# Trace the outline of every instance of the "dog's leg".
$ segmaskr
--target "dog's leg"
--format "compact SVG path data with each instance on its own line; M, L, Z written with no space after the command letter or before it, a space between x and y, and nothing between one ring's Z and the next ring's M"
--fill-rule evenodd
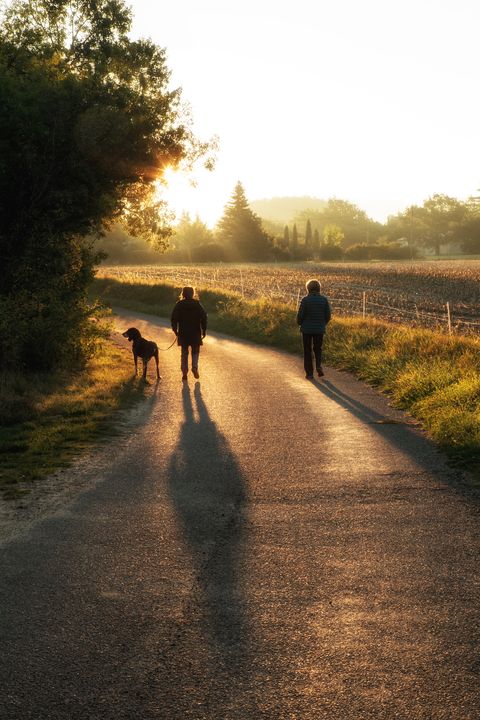
M143 380L146 381L147 369L148 361L143 358L142 357L143 368L143 372L142 377L143 375Z
M135 372L135 376L137 376L138 370L138 363L137 356L135 352L133 352L134 360Z
M158 349L155 349L154 356L155 361L156 363L156 367L157 379L160 379L161 377L159 371L159 360Z

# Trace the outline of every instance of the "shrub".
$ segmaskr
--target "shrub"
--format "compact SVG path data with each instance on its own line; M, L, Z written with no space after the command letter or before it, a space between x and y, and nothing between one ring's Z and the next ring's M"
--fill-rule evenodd
M417 249L412 247L393 242L393 243L376 244L370 246L370 258L380 260L400 260L411 259L417 257Z
M196 262L216 262L225 261L226 258L224 246L215 242L211 242L200 245L197 247L192 249L192 260Z
M345 259L356 261L365 261L370 259L370 246L365 244L356 244L348 247L345 251Z
M319 255L321 260L332 261L340 260L343 256L343 252L342 248L338 245L321 244L320 251Z

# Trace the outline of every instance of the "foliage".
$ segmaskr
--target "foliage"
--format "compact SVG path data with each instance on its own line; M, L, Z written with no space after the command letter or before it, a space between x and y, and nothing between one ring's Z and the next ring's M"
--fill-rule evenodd
M340 228L343 234L341 243L343 247L367 241L372 241L379 237L382 231L382 225L370 219L365 212L352 203L336 198L330 198L321 211L304 210L296 215L296 220L300 227L306 229L309 222L313 232L317 231L320 236L324 235L326 227L333 225Z
M322 242L320 246L320 258L323 260L337 260L341 258L343 254L341 244L344 238L344 234L342 230L339 226L333 224L329 224L324 226Z
M329 246L340 246L344 238L344 234L342 230L339 226L333 224L329 224L324 227L323 234L323 244Z
M120 225L115 224L107 231L99 237L95 239L95 249L103 255L105 262L119 264L150 264L158 261L158 251L146 240L142 237L133 237Z
M376 243L374 244L358 244L350 246L345 250L344 255L346 260L358 261L379 260L403 260L417 258L417 251L415 247L406 245L399 243Z
M433 249L439 256L441 246L451 242L460 242L465 249L472 251L476 248L480 249L480 219L476 213L474 202L464 203L455 198L440 194L435 194L424 202L423 206L413 205L402 212L388 219L387 232L391 240L406 238L411 246L415 245Z
M166 165L196 158L206 151L182 121L179 92L169 90L164 51L149 41L129 39L131 16L123 0L64 0L54 3L47 0L16 0L6 9L0 32L0 239L3 271L0 277L0 364L45 369L65 361L81 361L87 346L80 339L90 324L85 292L99 258L91 238L115 220L123 220L132 235L143 235L162 249L168 234L162 203L155 199L155 181Z
M291 245L291 249L294 254L298 251L298 244L299 246L298 238L298 234L297 225L295 224L293 225L292 234Z
M263 230L260 218L250 209L242 184L238 181L230 200L225 208L223 216L218 223L216 235L218 241L224 245L227 255L230 259L255 261L268 259L272 250L272 238Z
M306 224L305 237L305 245L310 248L311 248L313 243L313 239L312 228L310 219L308 219Z
M370 252L370 246L362 243L353 245L347 247L344 254L346 259L350 261L367 261L371 259Z
M225 249L223 245L213 241L200 244L192 250L192 259L196 262L202 263L211 262L222 262L226 260L226 256Z
M183 213L178 223L174 228L171 243L172 249L178 251L184 256L184 260L191 262L194 258L198 260L198 255L196 249L207 246L213 242L213 233L198 216L193 221L190 217L188 213Z

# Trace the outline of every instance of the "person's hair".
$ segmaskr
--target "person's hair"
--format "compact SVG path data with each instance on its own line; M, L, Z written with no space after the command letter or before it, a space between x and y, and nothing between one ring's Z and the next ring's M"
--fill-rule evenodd
M311 293L312 292L320 292L321 288L321 284L320 283L317 279L311 279L306 282L306 288L307 292Z
M184 286L182 290L180 297L182 299L193 299L194 295L195 295L195 291L194 287L190 286Z

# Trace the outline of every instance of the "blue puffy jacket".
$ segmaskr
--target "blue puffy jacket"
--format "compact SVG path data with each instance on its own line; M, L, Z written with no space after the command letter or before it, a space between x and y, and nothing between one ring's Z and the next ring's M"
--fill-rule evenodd
M317 292L312 292L302 298L297 315L297 322L300 327L302 333L313 334L325 333L327 323L331 320L331 312L328 300L325 296Z

